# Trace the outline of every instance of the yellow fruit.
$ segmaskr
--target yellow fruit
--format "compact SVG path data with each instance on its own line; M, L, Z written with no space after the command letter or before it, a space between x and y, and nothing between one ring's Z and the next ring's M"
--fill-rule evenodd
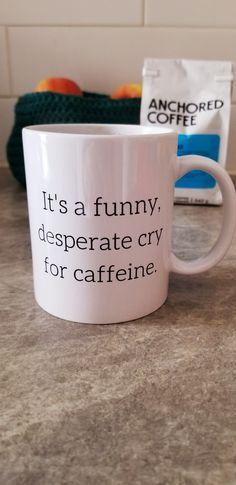
M119 87L112 93L111 98L114 99L123 99L132 98L141 97L142 93L142 88L141 84L136 84L132 83L134 84L126 84L122 85Z

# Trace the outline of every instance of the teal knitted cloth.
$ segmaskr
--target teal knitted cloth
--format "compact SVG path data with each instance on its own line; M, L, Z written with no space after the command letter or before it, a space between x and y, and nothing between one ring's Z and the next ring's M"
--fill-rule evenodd
M139 124L141 98L135 98L114 100L105 95L84 92L82 96L68 95L49 92L37 92L27 94L19 98L15 107L15 119L13 128L7 144L7 157L11 171L15 178L25 187L25 176L23 152L22 139L22 128L30 125L54 123L98 123Z

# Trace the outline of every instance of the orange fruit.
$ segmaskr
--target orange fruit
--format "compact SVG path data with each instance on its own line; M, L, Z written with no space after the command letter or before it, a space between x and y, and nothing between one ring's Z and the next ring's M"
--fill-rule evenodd
M73 81L69 79L63 78L58 78L54 77L56 78L50 78L42 80L38 83L35 89L36 92L50 91L65 94L82 95L82 91L78 85Z
M141 97L142 92L142 88L141 84L137 84L134 83L130 84L126 84L122 85L115 90L111 95L111 98L114 99L123 99L132 98Z

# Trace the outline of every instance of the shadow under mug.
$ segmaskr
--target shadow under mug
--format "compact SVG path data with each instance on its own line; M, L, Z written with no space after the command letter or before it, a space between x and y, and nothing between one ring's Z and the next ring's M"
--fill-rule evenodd
M122 322L142 317L158 309L167 299L169 272L192 274L208 270L222 259L230 245L235 227L236 202L234 186L226 171L212 160L198 156L177 157L177 133L154 127L119 125L33 125L23 129L23 142L31 239L35 296L39 305L48 312L60 318L77 322L100 324ZM182 261L171 252L171 232L175 181L189 171L194 169L206 171L216 179L222 192L224 211L222 228L216 244L206 256L190 262Z

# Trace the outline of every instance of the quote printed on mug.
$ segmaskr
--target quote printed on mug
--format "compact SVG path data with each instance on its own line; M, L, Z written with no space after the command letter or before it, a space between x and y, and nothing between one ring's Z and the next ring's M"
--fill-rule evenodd
M99 260L101 261L104 254L108 252L129 251L138 247L144 250L151 246L158 247L163 237L163 227L157 227L158 220L157 216L161 211L158 196L131 201L107 201L101 196L97 196L89 205L89 215L84 201L76 201L72 204L54 192L41 191L41 207L42 213L47 212L50 217L46 217L44 222L38 228L38 237L45 248L57 247L64 256L72 253L99 252ZM130 262L124 267L118 267L114 264L100 264L95 268L89 268L81 266L72 268L64 264L59 264L51 259L45 250L45 257L42 262L45 275L54 278L66 279L68 274L72 273L74 280L79 283L107 283L128 281L150 276L158 271L153 261L143 264ZM130 216L144 216L155 220L155 226L150 230L142 231L136 236L129 234L120 234L117 230L111 235L102 236L64 233L64 231L53 231L50 227L50 219L57 214L61 215L62 225L64 218L72 215L76 218L84 218L89 217L115 219ZM114 220L111 225L115 227Z

